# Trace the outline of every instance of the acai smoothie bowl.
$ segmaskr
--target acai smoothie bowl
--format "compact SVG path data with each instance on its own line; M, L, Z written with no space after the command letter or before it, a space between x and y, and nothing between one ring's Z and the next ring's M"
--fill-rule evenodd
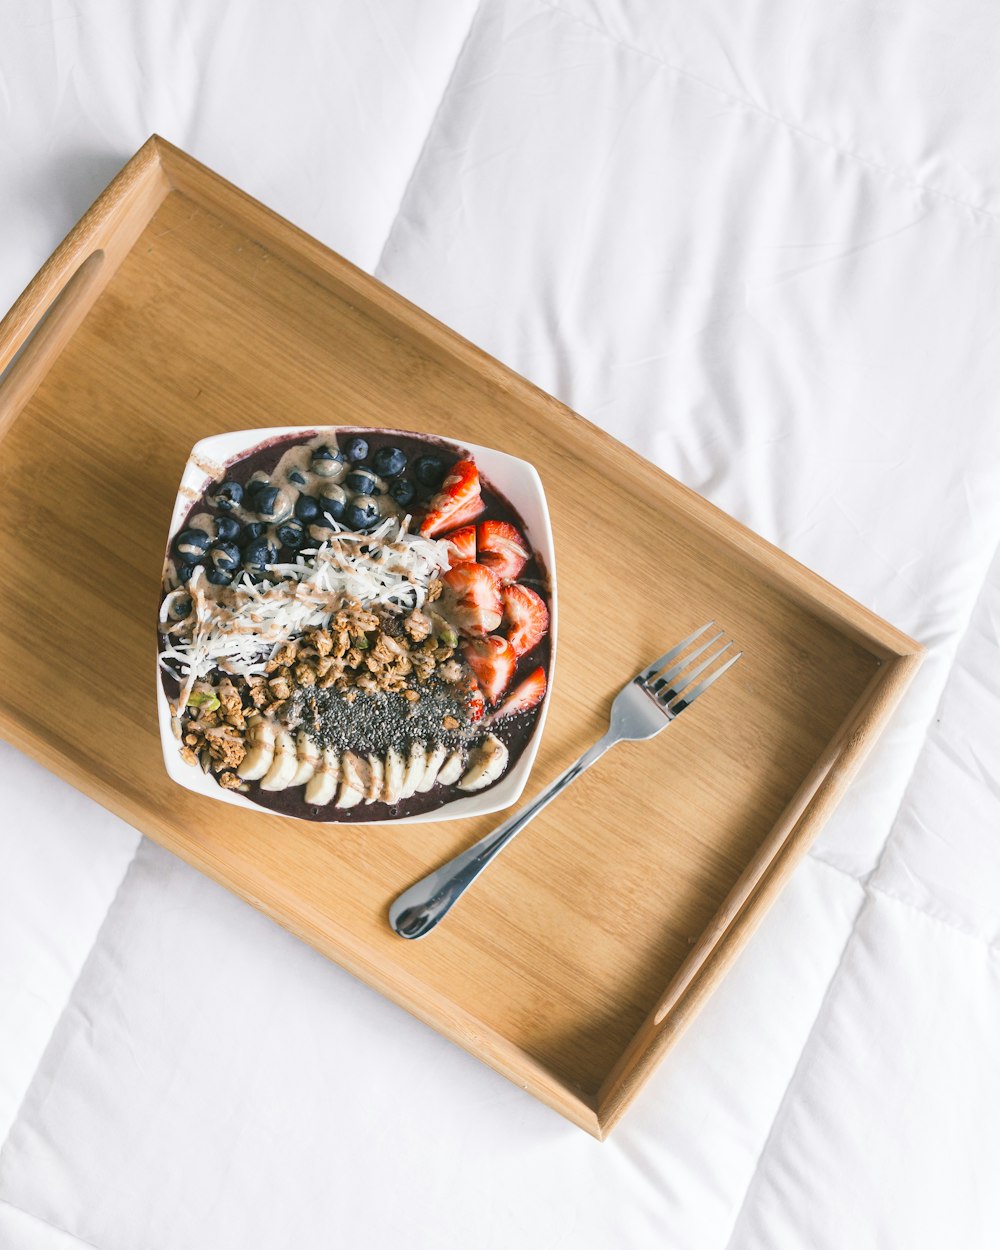
M556 618L553 543L542 485L532 465L499 451L395 429L276 427L221 434L196 443L185 467L170 526L158 618L158 708L165 765L170 776L187 789L230 803L323 823L420 822L495 812L518 800L539 744L552 679Z

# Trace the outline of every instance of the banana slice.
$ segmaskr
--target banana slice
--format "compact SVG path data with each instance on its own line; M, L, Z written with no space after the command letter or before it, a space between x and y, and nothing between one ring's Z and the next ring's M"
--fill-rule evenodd
M341 779L340 789L335 806L342 809L351 808L363 800L364 796L362 791L354 789L347 784L346 780Z
M471 753L468 768L457 784L459 788L470 792L480 790L500 777L506 768L508 757L508 750L500 740L491 734L476 746Z
M376 755L368 755L367 760L370 771L370 779L365 794L365 804L375 802L381 798L384 780L384 766L382 758Z
M455 750L448 756L438 772L436 780L441 785L451 785L457 782L462 774L465 764L465 756L461 750Z
M425 773L416 788L416 792L425 793L431 790L448 753L447 748L441 744L437 744L427 753Z
M370 783L371 771L368 763L351 752L346 752L341 761L341 782L336 804L338 808L349 808L354 806L365 798Z
M370 784L370 767L366 759L353 752L348 751L343 755L341 762L342 780L347 782L353 788L359 790L364 794L368 791Z
M260 789L270 791L280 791L287 788L298 769L298 760L295 742L288 730L283 728L278 730L275 740L272 764L260 783Z
M314 775L307 781L304 798L306 803L318 806L325 806L333 799L340 773L340 763L338 753L332 748L327 748L322 751Z
M249 749L237 771L239 776L245 780L259 780L268 772L273 762L276 732L274 721L262 718L252 725L248 734Z
M297 736L296 744L297 758L298 762L296 771L289 784L291 788L310 782L315 773L320 761L320 752L315 742L301 729Z
M406 799L412 796L425 774L426 769L427 753L426 746L421 742L415 741L411 743L404 771L400 795L400 799Z
M405 761L397 748L391 746L386 753L384 768L382 801L388 804L396 804L400 799L405 768Z

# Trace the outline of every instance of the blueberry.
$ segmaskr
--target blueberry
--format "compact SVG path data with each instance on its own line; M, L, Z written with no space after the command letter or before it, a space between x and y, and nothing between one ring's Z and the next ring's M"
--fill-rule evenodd
M407 458L404 452L397 447L385 446L375 452L372 462L375 472L384 477L398 477L407 467Z
M182 560L189 563L199 562L204 556L210 544L210 537L204 530L191 528L185 530L178 534L174 541L174 552Z
M292 516L292 507L288 496L284 491L272 486L266 486L254 493L253 500L254 511L266 521L277 524Z
M377 477L371 470L364 468L355 468L347 475L345 484L350 490L359 495L368 496L374 494L379 483Z
M415 489L412 483L406 480L401 479L392 483L389 489L389 494L396 503L402 507L406 507L411 504L415 496Z
M215 585L224 586L230 585L233 579L233 574L227 571L218 569L211 569L206 576L208 582Z
M369 497L363 497L356 500L349 505L346 512L346 522L351 530L364 531L373 527L380 519L380 511L377 501Z
M288 476L289 482L298 487L305 486L307 481L305 474L300 470L296 468L289 471Z
M345 451L346 457L349 462L356 463L364 460L368 456L369 448L368 442L364 438L358 437L354 437L349 439L345 447Z
M167 614L170 620L178 621L184 619L190 614L192 607L192 601L188 595L180 595L175 593L170 599Z
M248 506L253 507L253 500L259 492L269 486L269 479L264 475L252 477L246 484L245 491L248 501Z
M301 522L294 520L289 520L277 527L276 536L279 543L283 546L296 550L303 545L305 537L305 530Z
M215 536L217 540L231 542L238 539L241 531L241 526L235 518L230 516L215 517Z
M245 545L260 538L266 527L260 522L251 522L244 525L241 542Z
M248 496L252 503L253 511L260 512L262 503L265 507L276 499L280 489L273 486L267 481L251 482L248 491Z
M343 466L344 456L338 449L327 446L321 446L313 451L310 463L311 470L318 476L339 481L343 474L344 470ZM363 453L367 455L367 444Z
M428 489L437 490L441 485L445 476L445 467L443 461L437 455L426 455L418 458L414 463L413 470L418 483Z
M239 567L240 561L240 553L235 544L222 542L214 544L209 550L208 555L211 566L215 571L231 573Z
M312 496L303 494L298 497L294 506L294 515L302 522L307 523L314 519L317 515L319 511L319 504L317 499Z
M215 487L207 496L207 502L212 506L223 512L232 512L241 504L244 494L243 487L235 481L223 481Z
M320 516L327 514L334 520L339 521L343 516L348 500L347 494L343 488L334 485L326 487L326 493L318 499L318 509Z
M274 545L265 538L257 538L246 546L243 553L243 565L250 569L262 570L268 565L276 562L278 553Z
M177 566L176 573L181 584L186 584L191 578L197 566L190 564L181 563Z

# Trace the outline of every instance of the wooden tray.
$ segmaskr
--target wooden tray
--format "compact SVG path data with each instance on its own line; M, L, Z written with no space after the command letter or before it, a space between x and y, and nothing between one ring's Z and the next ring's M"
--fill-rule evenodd
M738 951L839 796L916 668L919 646L536 388L156 136L130 161L48 261L0 326L0 427L6 514L19 520L5 531L0 732L81 789L599 1138L604 1136ZM295 422L403 426L501 447L538 467L550 502L559 565L561 637L550 716L527 795L549 781L604 731L612 695L640 666L712 617L745 649L745 659L671 730L652 742L618 747L534 822L431 938L407 944L388 930L387 905L402 888L494 826L496 817L404 827L325 827L222 806L170 784L161 761L154 698L154 624L163 542L180 470L195 440L224 430ZM612 533L633 565L625 586L602 585L590 530Z

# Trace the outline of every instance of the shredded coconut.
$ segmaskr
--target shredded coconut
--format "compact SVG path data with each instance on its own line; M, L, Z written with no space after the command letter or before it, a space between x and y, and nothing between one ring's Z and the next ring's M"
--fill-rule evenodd
M369 535L336 527L328 541L300 553L294 562L269 565L267 578L256 582L244 571L229 587L216 587L207 582L203 567L196 568L186 588L193 604L189 616L171 628L159 662L180 683L179 711L185 707L195 682L217 668L245 677L264 673L268 658L278 646L309 628L327 626L332 615L351 599L365 607L375 604L392 606L404 612L423 607L431 581L450 567L448 543L408 533L409 517L387 519Z

